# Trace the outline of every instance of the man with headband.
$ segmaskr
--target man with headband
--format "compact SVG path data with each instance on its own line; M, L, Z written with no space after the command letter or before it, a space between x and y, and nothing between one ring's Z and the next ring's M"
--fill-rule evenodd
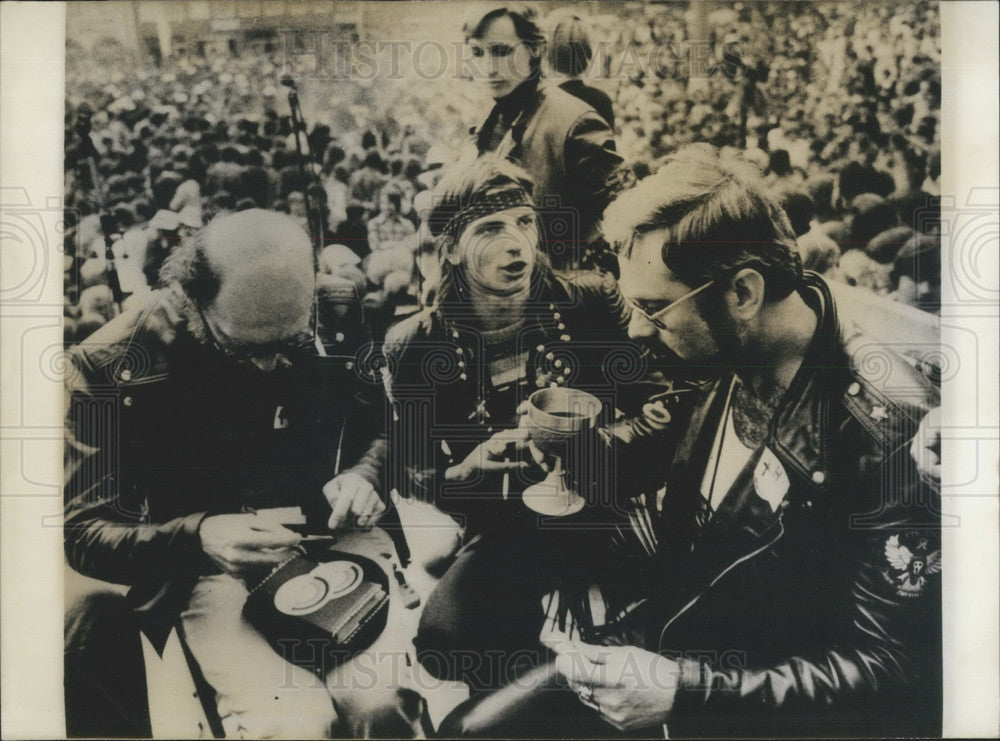
M463 546L427 603L415 642L422 665L436 677L465 680L474 690L497 686L536 660L542 616L539 599L545 587L537 516L522 505L519 493L532 482L527 441L518 431L518 405L539 388L569 385L607 395L613 388L602 363L608 348L626 342L623 304L614 279L589 273L570 281L555 275L538 248L539 234L528 175L509 161L485 158L446 174L438 186L429 218L430 231L437 238L440 278L429 308L389 330L385 346L393 414L389 434L388 488L433 503L464 524Z
M614 203L605 213L606 232L619 253L621 290L632 310L628 335L636 342L676 354L678 368L715 375L696 389L689 407L674 406L630 440L616 435L620 492L638 494L652 534L643 601L609 633L587 636L573 634L575 621L553 609L542 636L557 658L499 693L471 700L442 722L439 732L448 737L652 738L931 737L941 734L941 631L942 519L940 489L911 459L917 425L940 394L906 359L877 340L821 277L802 269L787 216L765 189L753 168L706 145L693 145L671 156L664 167ZM635 474L663 461L664 476L646 487ZM585 614L563 594L550 597L579 619ZM636 560L620 572L642 570Z

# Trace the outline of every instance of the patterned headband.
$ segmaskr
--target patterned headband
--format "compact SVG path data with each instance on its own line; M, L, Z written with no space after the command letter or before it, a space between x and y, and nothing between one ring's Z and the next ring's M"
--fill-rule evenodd
M447 235L457 240L463 232L469 223L481 217L509 209L525 206L534 207L530 198L523 190L518 188L509 190L473 201L457 211L441 230L441 235Z

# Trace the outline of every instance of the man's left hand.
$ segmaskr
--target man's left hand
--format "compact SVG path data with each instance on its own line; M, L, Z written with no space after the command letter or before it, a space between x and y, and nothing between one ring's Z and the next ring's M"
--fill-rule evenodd
M386 506L372 484L359 474L351 472L344 472L328 482L322 489L332 509L327 526L332 530L344 527L349 521L359 528L368 529L374 527L386 510Z
M599 646L572 641L558 649L556 666L579 696L582 702L597 711L603 719L622 731L651 728L665 723L673 706L680 668L677 663L655 653L631 646Z

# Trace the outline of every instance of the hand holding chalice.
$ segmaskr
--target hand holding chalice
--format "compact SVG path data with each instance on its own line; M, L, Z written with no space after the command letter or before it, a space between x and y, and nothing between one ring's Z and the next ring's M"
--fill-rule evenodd
M527 429L533 445L553 463L545 480L526 489L522 496L524 504L537 513L550 516L564 516L576 513L584 506L585 500L567 481L567 468L573 469L572 465L567 466L567 460L580 454L586 445L585 434L594 428L602 408L601 400L586 392L566 387L553 387L536 391L528 398L527 411L521 425Z

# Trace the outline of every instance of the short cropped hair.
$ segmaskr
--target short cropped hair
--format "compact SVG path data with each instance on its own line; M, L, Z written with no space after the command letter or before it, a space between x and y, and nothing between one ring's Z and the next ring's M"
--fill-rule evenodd
M561 74L572 76L582 75L587 69L593 56L593 52L584 22L578 15L570 13L556 16L557 20L551 28L548 52L548 59L552 69Z
M170 253L164 261L159 273L158 287L163 287L173 282L177 282L189 298L201 306L209 305L216 297L221 286L221 277L206 255L206 246L205 229L201 228L191 239L184 242Z
M765 300L778 300L787 296L801 284L803 271L793 231L787 217L777 202L768 194L753 167L739 160L721 156L716 148L706 144L697 144L679 150L660 170L614 201L604 213L604 235L618 255L630 256L636 238L661 229L668 230L661 249L661 260L680 281L691 286L725 278L729 273L744 267L755 268L765 278Z

